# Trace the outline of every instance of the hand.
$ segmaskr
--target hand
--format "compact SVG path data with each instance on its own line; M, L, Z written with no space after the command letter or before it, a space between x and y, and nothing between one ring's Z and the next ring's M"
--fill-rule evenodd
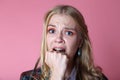
M67 62L68 60L66 55L62 55L62 53L58 53L54 51L55 52L46 52L45 59L46 64L49 66L52 73L51 76L51 80L62 80L64 77L65 71L67 66Z

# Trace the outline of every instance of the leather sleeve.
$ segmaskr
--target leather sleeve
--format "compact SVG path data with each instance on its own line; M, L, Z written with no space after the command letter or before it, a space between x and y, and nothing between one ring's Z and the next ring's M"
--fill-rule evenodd
M20 77L20 80L32 80L31 77L32 70L24 72L23 72Z
M23 72L20 76L20 80L40 80L40 76L41 72L40 69L35 70L37 71L31 70Z
M34 70L31 70L23 72L20 76L20 80L41 80L40 77L41 71L42 70L38 69L34 72ZM103 79L101 80L108 80L108 79L103 73ZM47 80L49 79L44 79Z
M108 80L108 79L103 73L103 79L101 80Z

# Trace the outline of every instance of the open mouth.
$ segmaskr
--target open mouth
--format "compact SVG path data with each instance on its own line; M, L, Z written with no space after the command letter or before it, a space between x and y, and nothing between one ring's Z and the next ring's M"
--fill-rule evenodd
M65 53L65 49L63 48L53 48L53 52L54 51L58 53Z

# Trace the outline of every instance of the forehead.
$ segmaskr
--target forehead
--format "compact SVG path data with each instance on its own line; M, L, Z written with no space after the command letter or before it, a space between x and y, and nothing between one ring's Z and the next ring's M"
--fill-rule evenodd
M57 25L59 24L67 26L76 26L76 22L75 21L70 15L62 14L54 14L51 18L48 24L52 24Z

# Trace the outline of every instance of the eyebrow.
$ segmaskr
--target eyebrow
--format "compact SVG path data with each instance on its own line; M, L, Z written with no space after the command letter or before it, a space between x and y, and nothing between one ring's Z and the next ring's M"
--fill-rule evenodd
M49 27L49 26L56 27L56 25L50 24L46 25Z
M75 30L76 32L76 28L65 27L64 29L71 30Z
M64 29L71 30L75 30L76 32L76 28L66 27L64 27ZM53 27L56 27L56 25L50 24L48 24L48 28L49 26Z

